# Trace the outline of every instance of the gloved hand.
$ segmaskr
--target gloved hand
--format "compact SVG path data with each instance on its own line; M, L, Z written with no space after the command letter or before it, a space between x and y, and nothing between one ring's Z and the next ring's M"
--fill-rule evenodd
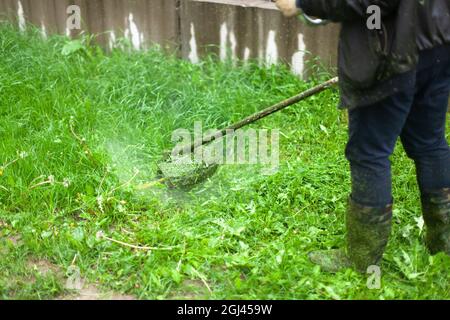
M275 2L277 7L278 7L286 17L292 17L297 15L300 13L300 9L296 7L296 0L276 0Z

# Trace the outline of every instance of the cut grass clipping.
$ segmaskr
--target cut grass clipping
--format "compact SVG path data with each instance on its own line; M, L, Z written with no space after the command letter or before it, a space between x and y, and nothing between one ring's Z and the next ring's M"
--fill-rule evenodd
M394 196L396 200L393 231L382 266L381 289L368 289L366 277L349 270L335 275L326 274L308 261L307 253L313 250L340 247L344 242L344 217L346 200L350 191L348 165L343 153L347 137L347 115L336 109L338 97L334 90L329 90L258 122L252 128L280 130L280 166L272 175L262 175L260 167L252 165L221 165L214 176L187 192L177 192L163 187L137 191L134 186L150 182L157 174L157 163L164 151L172 149L171 134L178 128L193 128L194 122L201 121L204 129L224 127L267 106L331 78L326 74L309 83L299 80L284 67L221 62L212 57L194 65L157 50L132 52L125 41L118 42L124 48L105 54L86 38L74 42L58 35L43 39L40 32L30 28L22 33L8 25L0 25L0 299L52 299L78 295L66 285L76 272L88 288L94 286L99 292L120 294L141 299L353 299L450 299L450 258L444 255L430 257L423 244L423 225L414 167L399 145L393 157ZM43 273L40 266L51 266Z

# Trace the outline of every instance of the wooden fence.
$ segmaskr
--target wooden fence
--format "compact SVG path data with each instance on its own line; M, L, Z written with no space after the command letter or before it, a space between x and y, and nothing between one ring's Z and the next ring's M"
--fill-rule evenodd
M334 25L316 28L306 26L297 19L285 19L271 2L266 0L0 0L0 15L13 21L22 27L28 22L41 28L44 34L56 33L73 35L76 31L67 29L67 21L70 16L66 9L71 5L78 5L81 11L82 31L98 34L98 41L106 48L111 46L121 37L127 37L135 48L144 50L155 43L165 47L177 49L181 56L195 62L208 52L214 52L222 58L256 59L268 63L284 62L289 64L294 72L303 76L309 61L314 61L318 56L325 66L334 66L336 62L338 27Z

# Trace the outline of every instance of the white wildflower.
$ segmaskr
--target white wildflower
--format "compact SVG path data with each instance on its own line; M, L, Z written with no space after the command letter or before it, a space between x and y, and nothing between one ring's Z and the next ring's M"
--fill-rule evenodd
M68 188L70 185L70 180L67 178L65 178L62 183L64 187L64 188Z
M53 175L49 175L51 176L48 176L48 183L52 185L55 183L55 177Z
M19 157L22 159L26 158L28 155L29 154L25 151L21 151L19 154Z
M99 209L102 213L104 213L103 200L104 202L103 196L101 195L97 197L97 202Z
M104 235L103 231L98 231L96 234L96 238L97 240L101 240L104 236Z

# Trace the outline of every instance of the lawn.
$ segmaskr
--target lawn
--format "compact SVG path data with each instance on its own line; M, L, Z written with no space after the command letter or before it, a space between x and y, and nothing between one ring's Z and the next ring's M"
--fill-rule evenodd
M323 73L309 83L299 80L283 66L263 66L218 61L212 56L196 66L157 49L145 52L131 52L123 40L123 47L107 54L90 43L91 36L75 42L57 35L44 40L38 31L19 32L7 23L0 26L0 299L56 299L77 296L72 285L80 279L94 291L141 299L450 299L450 258L444 255L430 257L424 247L421 215L414 167L399 145L393 157L395 207L393 233L382 266L382 285L380 289L368 289L367 276L348 270L334 275L324 273L308 261L307 253L313 249L338 247L344 243L344 217L346 200L350 190L348 165L344 156L347 120L346 112L337 110L338 95L336 91L328 91L259 122L253 128L280 129L280 166L277 172L269 176L261 174L261 166L225 165L208 181L189 191L174 191L161 186L139 191L135 186L152 180L156 173L156 164L165 150L172 148L171 134L177 128L192 129L195 121L202 121L205 128L218 128L301 91L326 78Z

